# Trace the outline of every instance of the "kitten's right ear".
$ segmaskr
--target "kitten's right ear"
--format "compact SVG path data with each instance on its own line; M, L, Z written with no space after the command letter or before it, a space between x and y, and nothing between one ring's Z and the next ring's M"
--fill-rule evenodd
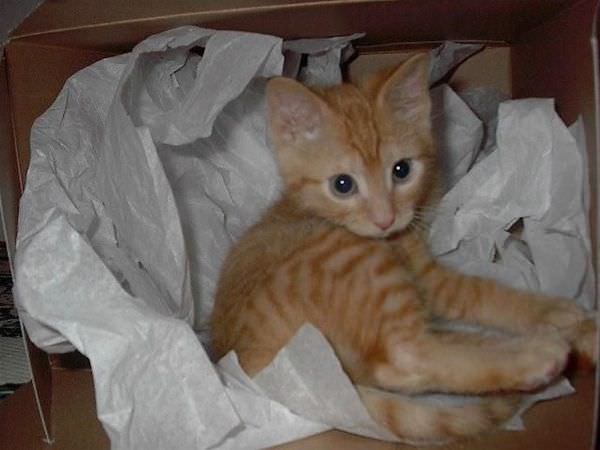
M429 65L429 58L427 54L417 54L409 59L392 72L380 88L377 98L378 106L391 113L398 122L409 123L414 126L429 129L431 104L428 81Z
M282 143L290 144L303 141L308 142L317 140L322 135L324 119L327 112L327 105L319 97L297 81L289 78L279 77L271 79L268 83L266 89L267 109L267 114L273 138Z

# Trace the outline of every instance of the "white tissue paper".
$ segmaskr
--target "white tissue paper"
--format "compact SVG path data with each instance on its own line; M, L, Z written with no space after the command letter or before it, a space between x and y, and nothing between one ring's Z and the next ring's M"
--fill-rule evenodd
M52 353L75 348L90 358L94 376L98 414L115 449L260 449L334 428L388 440L394 437L371 421L329 344L315 328L306 324L270 365L252 380L243 373L233 352L213 366L190 324L201 329L210 313L217 276L227 249L278 195L280 184L266 138L263 95L265 78L282 73L282 40L271 36L183 27L154 36L139 44L132 53L103 60L72 76L50 109L35 122L31 138L31 161L20 211L15 292L23 320L34 343ZM562 253L573 250L566 263L575 264L578 282L567 285L585 299L594 273L584 272L590 259L584 208L582 150L559 126L548 102L538 101L534 109L541 120L551 119L551 125L535 125L552 132L534 160L542 165L536 183L545 188L546 201L521 199L513 208L496 201L511 201L500 177L511 176L510 147L513 139L506 121L527 118L525 103L507 103L500 109L497 148L471 169L481 147L472 142L466 154L461 142L443 142L455 171L466 174L445 196L443 212L457 205L460 213L467 213L466 204L478 207L469 214L440 214L432 226L432 241L438 254L459 261L473 255L496 266L493 249L502 255L502 268L515 261L514 271L557 290L551 279L562 266L557 261L545 261L548 248L539 230L560 236L553 245ZM315 83L334 83L350 38L295 42L291 49L327 57L310 59L304 73ZM432 79L441 79L456 63L479 48L451 44L433 52ZM448 116L443 122L475 130L476 138L456 130L440 133L445 139L479 141L482 127L471 112L468 120ZM444 104L444 115L468 111L445 86L442 91L455 107ZM507 225L523 217L524 238L508 237ZM579 152L575 160L554 163L555 144L565 152ZM554 210L550 196L569 200L561 210ZM574 172L574 178L550 184L564 170ZM490 177L498 182L490 190L497 198L484 195ZM504 212L490 217L503 219L492 223L487 210Z
M349 36L320 39L301 39L285 42L283 46L284 51L291 53L292 58L285 58L294 62L293 66L284 75L294 77L306 85L331 86L342 82L342 73L340 64L348 60L355 53L351 42L364 36L364 33L357 33ZM300 66L302 55L306 55L306 65Z
M442 261L470 274L491 277L518 288L541 291L548 294L574 299L587 310L594 308L595 291L588 226L586 217L588 190L585 160L586 152L580 120L573 127L573 134L559 119L551 99L510 100L500 104L495 149L471 169L443 198L431 226L430 240L432 252ZM523 229L520 235L509 232L520 220Z
M433 49L429 53L430 58L429 77L429 82L432 86L449 76L453 70L457 68L461 63L483 49L485 45L479 44L464 44L448 41Z
M452 88L445 83L431 90L432 110L432 124L437 140L440 157L441 174L445 177L443 186L447 189L455 185L467 172L472 166L481 146L484 130L482 122L460 97L456 94Z

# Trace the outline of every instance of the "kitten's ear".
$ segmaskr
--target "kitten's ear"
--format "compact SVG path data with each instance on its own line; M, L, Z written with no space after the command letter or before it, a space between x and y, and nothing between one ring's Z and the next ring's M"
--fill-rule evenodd
M268 83L266 89L267 113L272 135L275 140L284 143L292 143L300 141L313 141L319 138L324 130L324 120L328 114L328 108L325 102L307 88L298 82L289 78L279 77L271 79Z
M430 118L431 104L428 79L429 67L429 56L423 53L412 57L397 68L384 82L377 95L378 105L393 116L398 122L407 123L428 129L430 125Z

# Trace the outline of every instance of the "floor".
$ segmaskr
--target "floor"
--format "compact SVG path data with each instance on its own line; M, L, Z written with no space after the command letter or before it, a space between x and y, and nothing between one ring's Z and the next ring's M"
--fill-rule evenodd
M0 241L0 400L13 393L18 386L27 382L31 379L30 372L21 331L17 310L14 305L12 293L12 278L5 245Z

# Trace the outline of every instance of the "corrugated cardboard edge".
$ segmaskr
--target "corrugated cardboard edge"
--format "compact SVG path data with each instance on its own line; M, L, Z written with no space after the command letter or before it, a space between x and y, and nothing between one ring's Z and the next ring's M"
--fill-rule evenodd
M8 93L8 77L6 61L3 57L0 61L0 91L7 95L0 95L0 145L13 151L0 152L1 172L0 197L1 223L6 241L11 272L14 273L13 267L17 228L18 206L18 199L22 192L22 184L16 151L14 128L14 123L11 112L10 97ZM47 355L42 350L38 349L30 342L21 322L21 327L24 345L27 350L27 355L38 414L44 434L44 442L52 443L50 426L51 422L51 372Z
M598 38L598 30L600 18L600 0L596 6L592 28L592 35L590 39L594 72L594 94L595 116L595 134L596 150L600 149L600 60ZM592 448L596 449L600 449L600 442L598 438L600 399L598 393L598 386L600 386L600 366L596 365L596 391L594 409L594 416L592 442ZM595 263L597 272L600 265L600 246L597 238L596 245L596 258ZM600 277L596 278L596 290L597 294L596 303L596 308L598 308L598 297L600 290ZM597 182L595 187L596 195L600 195L600 177L596 177ZM596 173L600 175L600 158L596 157ZM597 208L597 223L600 223L600 208ZM597 336L598 342L597 348L600 348L600 335Z

